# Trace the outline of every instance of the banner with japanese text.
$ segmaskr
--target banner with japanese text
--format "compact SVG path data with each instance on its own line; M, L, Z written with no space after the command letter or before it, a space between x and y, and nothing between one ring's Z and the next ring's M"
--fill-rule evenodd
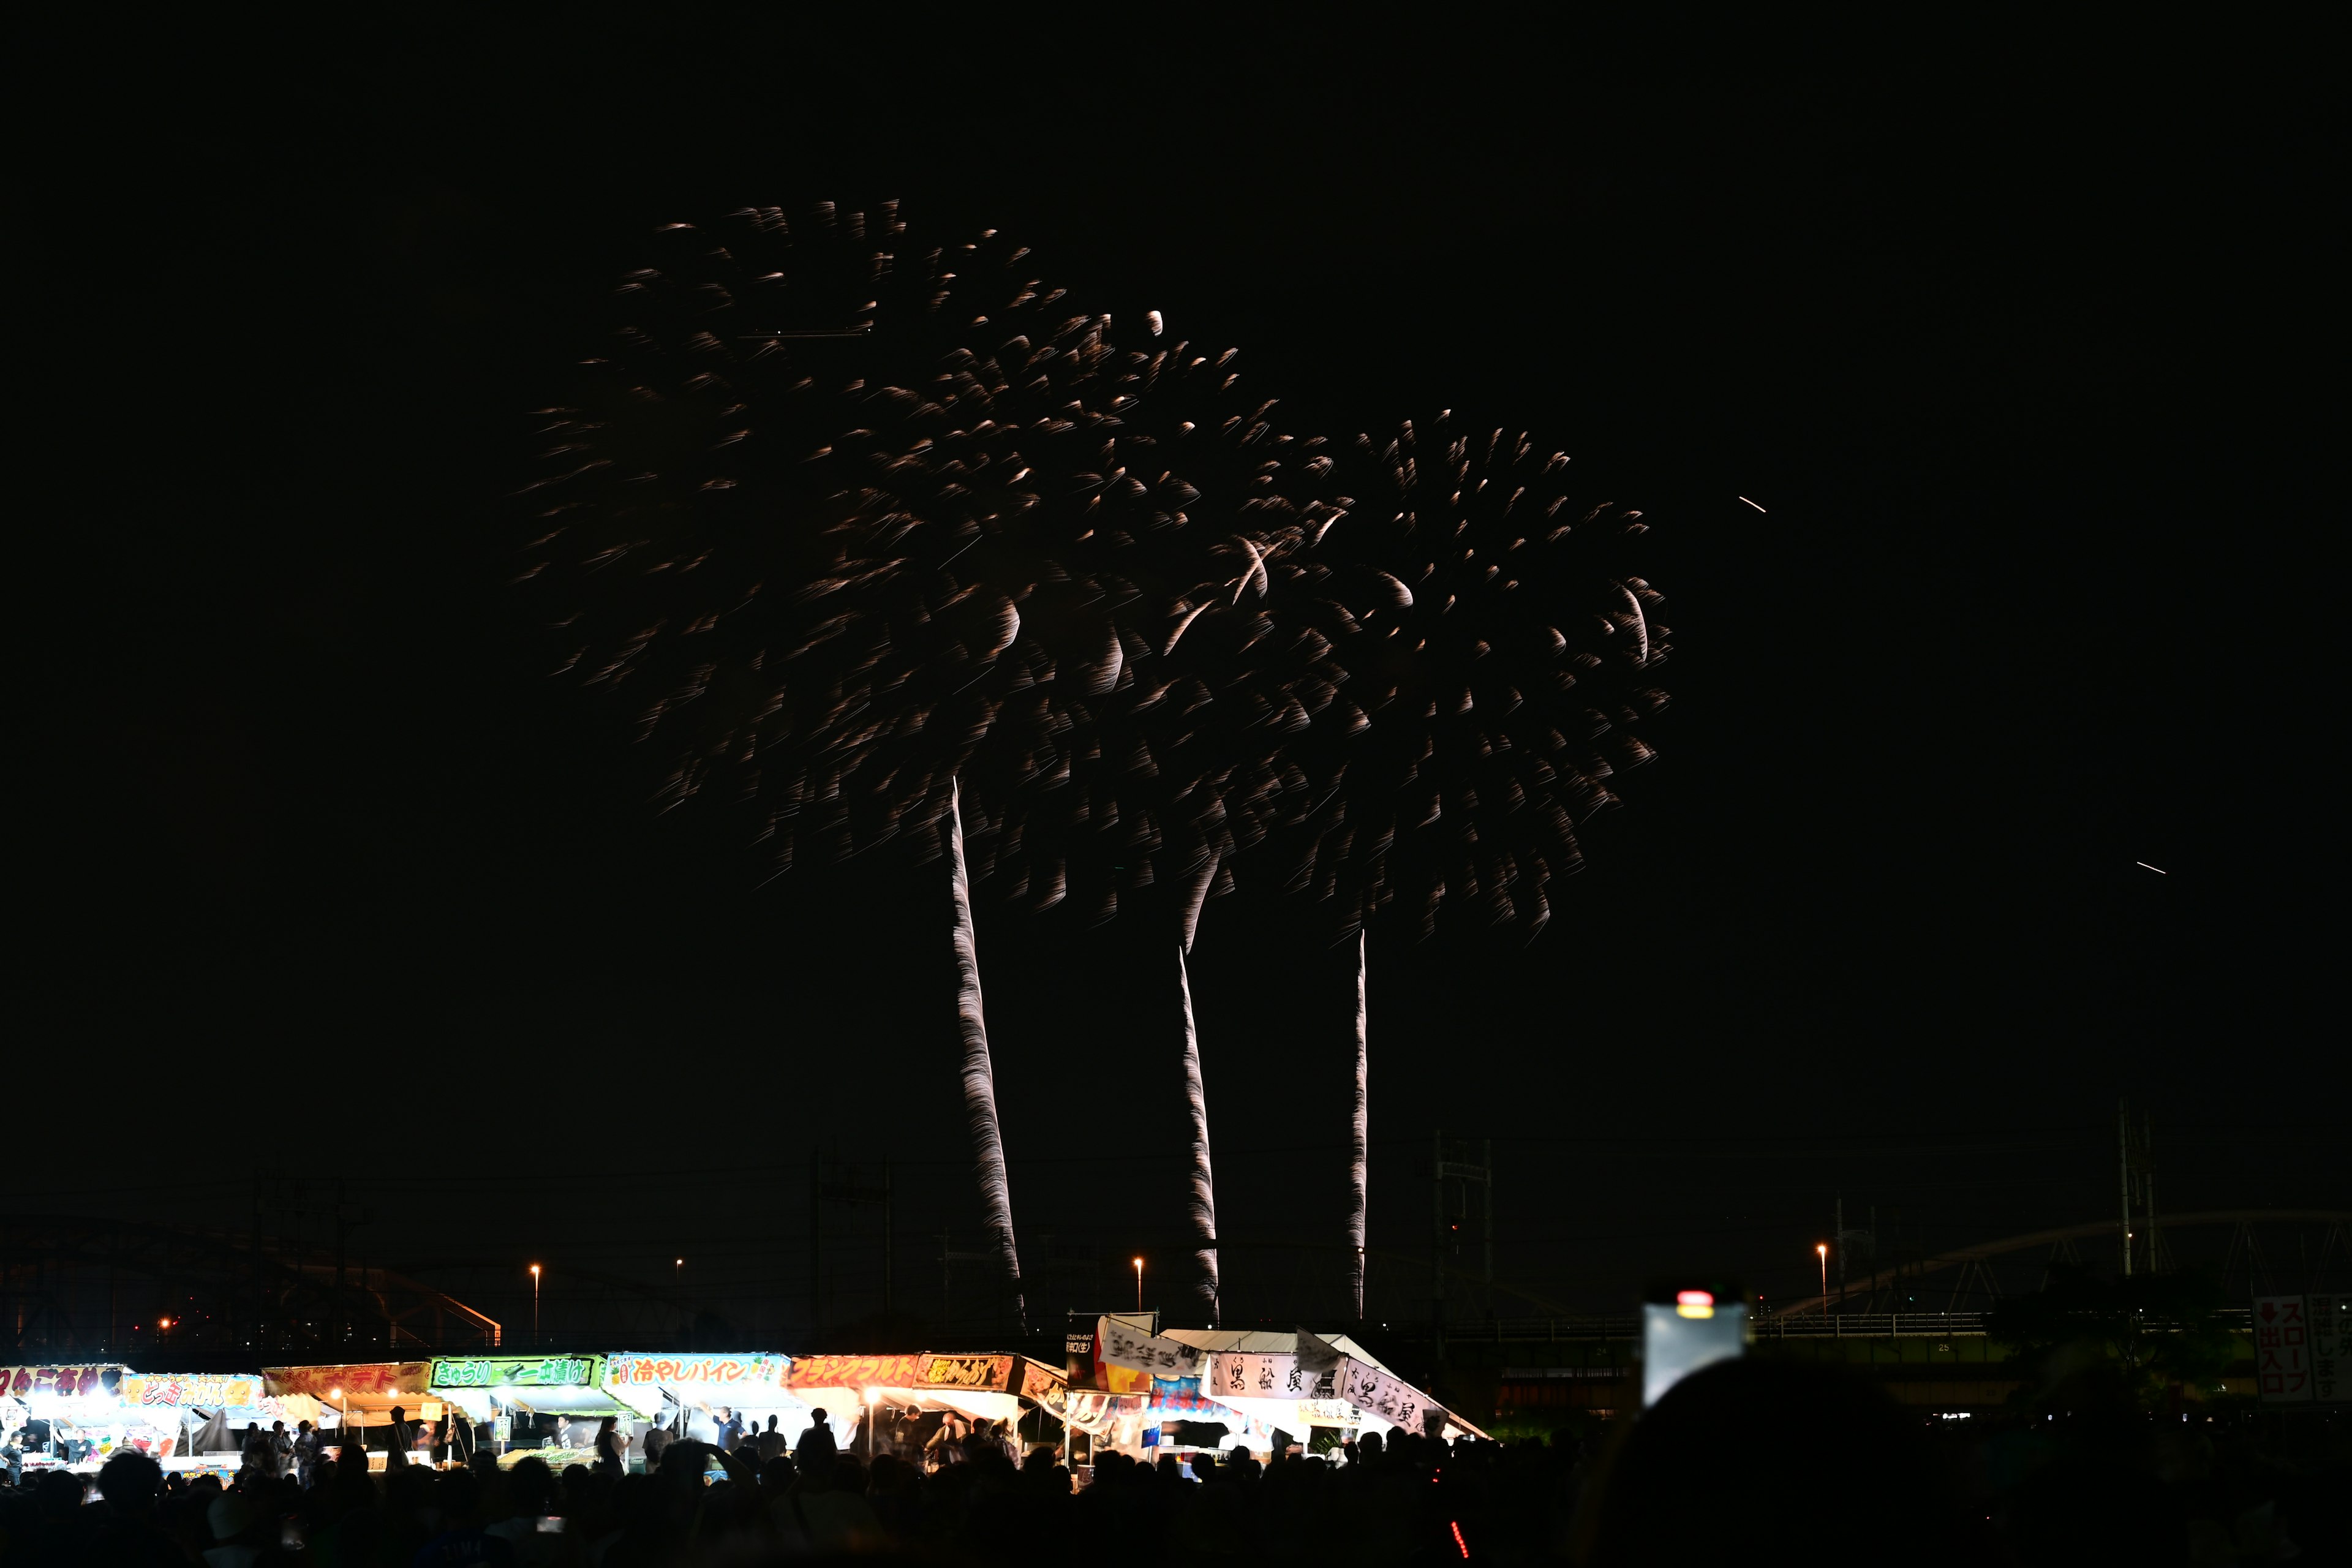
M125 1405L154 1408L184 1407L253 1409L264 1405L262 1381L258 1375L169 1374L148 1374L125 1375L121 1384L121 1398Z
M431 1363L423 1361L263 1369L266 1394L277 1396L301 1394L327 1401L381 1400L401 1394L421 1394L427 1390Z
M2259 1398L2264 1403L2308 1403L2312 1398L2310 1324L2304 1296L2258 1296L2252 1302L2252 1326Z
M2315 1403L2336 1403L2352 1401L2352 1364L2347 1364L2348 1339L2352 1339L2352 1295L2312 1294L2305 1298L2311 1328L2311 1373Z
M427 1386L438 1389L555 1388L594 1387L601 1382L602 1357L535 1356L443 1358L433 1361Z
M1340 1367L1313 1373L1296 1352L1217 1352L1211 1356L1203 1388L1213 1397L1233 1396L1287 1400L1340 1397Z
M923 1355L917 1353L879 1355L829 1355L803 1357L793 1362L784 1383L790 1388L834 1388L862 1389L867 1387L913 1388L921 1386Z
M709 1384L728 1386L748 1392L755 1388L782 1388L793 1362L783 1355L700 1356L615 1354L606 1358L605 1382L608 1386Z
M1009 1354L977 1354L957 1355L927 1354L920 1358L920 1370L916 1386L972 1391L1010 1392L1015 1358Z
M21 1397L37 1393L63 1397L97 1397L108 1392L108 1383L119 1378L125 1369L114 1363L93 1365L64 1366L22 1366L0 1368L0 1392Z
M1186 1376L1199 1373L1204 1352L1181 1342L1150 1334L1109 1316L1097 1321L1103 1362L1110 1365L1165 1376Z

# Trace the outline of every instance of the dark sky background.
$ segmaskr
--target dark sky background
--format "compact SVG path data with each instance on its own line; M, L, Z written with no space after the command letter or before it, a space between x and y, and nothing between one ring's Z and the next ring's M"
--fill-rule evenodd
M1372 933L1372 1245L1426 1256L1432 1133L1496 1141L1502 1276L1580 1310L1616 1309L1663 1267L1733 1268L1771 1297L1805 1292L1835 1193L1935 1246L2108 1215L2117 1093L2152 1108L2168 1208L2346 1205L2334 874L2334 594L2321 563L2342 500L2316 473L2344 419L2321 250L2336 191L2307 43L2247 36L2156 49L1909 37L1706 59L1419 10L1293 26L1276 8L1149 39L1027 15L941 34L906 16L856 26L677 5L613 32L467 18L141 61L72 150L77 216L30 234L73 351L58 408L77 477L42 503L72 563L57 594L63 709L31 756L45 881L29 984L51 1023L20 1052L19 1104L76 1103L107 1137L34 1131L10 1205L235 1226L258 1173L342 1178L378 1212L360 1247L511 1311L525 1260L656 1282L684 1251L710 1306L785 1349L805 1331L808 1154L895 1162L902 1292L937 1300L936 1230L976 1247L938 870L881 857L757 888L753 858L644 809L634 776L545 666L505 582L537 407L654 223L754 204L900 198L918 224L1006 227L1046 265L1225 342L1301 426L1349 433L1447 406L1550 440L1650 521L1674 629L1673 710L1538 943L1465 930ZM1110 1301L1138 1250L1177 1277L1181 1142L1158 953L1141 929L982 907L980 935L1017 1218L1026 1247L1097 1249ZM1209 908L1194 973L1236 1315L1328 1313L1341 1203L1351 964L1242 862L1243 893ZM835 1317L874 1306L877 1247L842 1217ZM1426 1311L1424 1274L1378 1264L1379 1313Z

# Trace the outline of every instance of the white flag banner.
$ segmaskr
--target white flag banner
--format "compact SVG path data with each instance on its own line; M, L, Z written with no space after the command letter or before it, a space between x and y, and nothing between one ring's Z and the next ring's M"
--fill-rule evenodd
M1202 1389L1209 1397L1220 1399L1236 1397L1288 1400L1330 1399L1339 1396L1339 1367L1318 1372L1309 1370L1298 1354L1287 1352L1219 1352L1212 1356Z
M1428 1404L1422 1393L1379 1369L1349 1357L1345 1365L1341 1396L1361 1411L1373 1414L1401 1428L1418 1432Z
M1097 1320L1103 1360L1107 1364L1171 1377L1192 1376L1199 1371L1203 1352L1192 1345L1148 1333L1110 1317Z

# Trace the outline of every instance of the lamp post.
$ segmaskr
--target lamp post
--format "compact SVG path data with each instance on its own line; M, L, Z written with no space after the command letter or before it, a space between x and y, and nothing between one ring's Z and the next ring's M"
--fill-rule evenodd
M1828 1247L1825 1244L1817 1244L1816 1251L1820 1260L1821 1271L1822 1310L1826 1318L1829 1309L1826 1282L1826 1262Z
M863 1396L866 1407L865 1419L866 1460L870 1470L874 1457L875 1428L877 1417L877 1406L881 1394L877 1388L869 1387L864 1390Z
M529 1267L532 1280L533 1299L533 1309L532 1315L534 1349L540 1344L540 1302L541 1267L535 1263Z
M1136 1273L1137 1291L1137 1310L1139 1315L1143 1307L1142 1283L1144 1261L1139 1256L1131 1260Z

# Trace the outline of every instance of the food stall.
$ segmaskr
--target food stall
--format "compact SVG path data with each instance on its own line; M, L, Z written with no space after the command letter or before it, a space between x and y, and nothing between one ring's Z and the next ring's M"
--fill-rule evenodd
M846 1447L855 1430L858 1406L867 1405L927 1412L950 1412L967 1418L1016 1424L1024 1408L1044 1409L1058 1416L1069 1407L1067 1377L1061 1370L1016 1353L915 1353L815 1356L794 1361L787 1376L787 1391L806 1405L824 1409L838 1441Z
M394 1408L402 1409L404 1419L419 1426L438 1420L443 1411L428 1393L429 1362L404 1361L263 1369L264 1394L285 1401L306 1399L317 1411L315 1424L336 1448L347 1436L365 1445L368 1428L389 1428ZM371 1455L371 1467L381 1469L384 1462L380 1454ZM379 1431L379 1446L387 1434Z
M1341 1437L1401 1429L1448 1438L1486 1434L1405 1382L1348 1336L1250 1331L1169 1329L1157 1335L1107 1317L1099 1329L1102 1363L1151 1373L1154 1389L1140 1411L1143 1428L1182 1422L1224 1425L1228 1435L1218 1447L1266 1449L1276 1429L1305 1440L1314 1427L1332 1428Z
M510 1465L533 1453L560 1469L569 1463L593 1463L594 1436L604 1416L614 1416L625 1438L640 1436L649 1415L643 1400L633 1401L610 1384L611 1358L599 1354L449 1356L430 1363L427 1384L431 1395L459 1411L499 1446L502 1464Z
M260 1374L136 1373L118 1364L0 1368L0 1425L16 1438L28 1473L58 1468L92 1473L114 1454L128 1449L149 1454L167 1470L233 1473L242 1459L238 1444L247 1424L285 1421L289 1428L311 1413L308 1402L268 1396ZM218 1452L196 1452L197 1437L210 1424L224 1436Z
M316 1424L320 1412L317 1403L305 1395L269 1395L262 1374L127 1373L121 1381L120 1394L126 1424L133 1422L131 1442L159 1459L165 1470L233 1475L242 1463L242 1445L247 1426L257 1424L266 1430L281 1421L291 1435L306 1418ZM224 1433L219 1446L200 1452L206 1431ZM152 1444L138 1441L139 1429L170 1436Z
M811 1406L787 1387L793 1358L772 1352L686 1354L672 1352L617 1352L605 1357L604 1389L638 1417L634 1431L640 1436L646 1426L658 1426L682 1436L715 1443L719 1433L718 1412L724 1409L742 1417L744 1430L763 1429L772 1415L790 1443L809 1425Z
M92 1364L0 1367L0 1391L9 1401L0 1411L23 1456L23 1468L27 1473L61 1468L92 1471L124 1436L119 1386L125 1369L118 1363Z

